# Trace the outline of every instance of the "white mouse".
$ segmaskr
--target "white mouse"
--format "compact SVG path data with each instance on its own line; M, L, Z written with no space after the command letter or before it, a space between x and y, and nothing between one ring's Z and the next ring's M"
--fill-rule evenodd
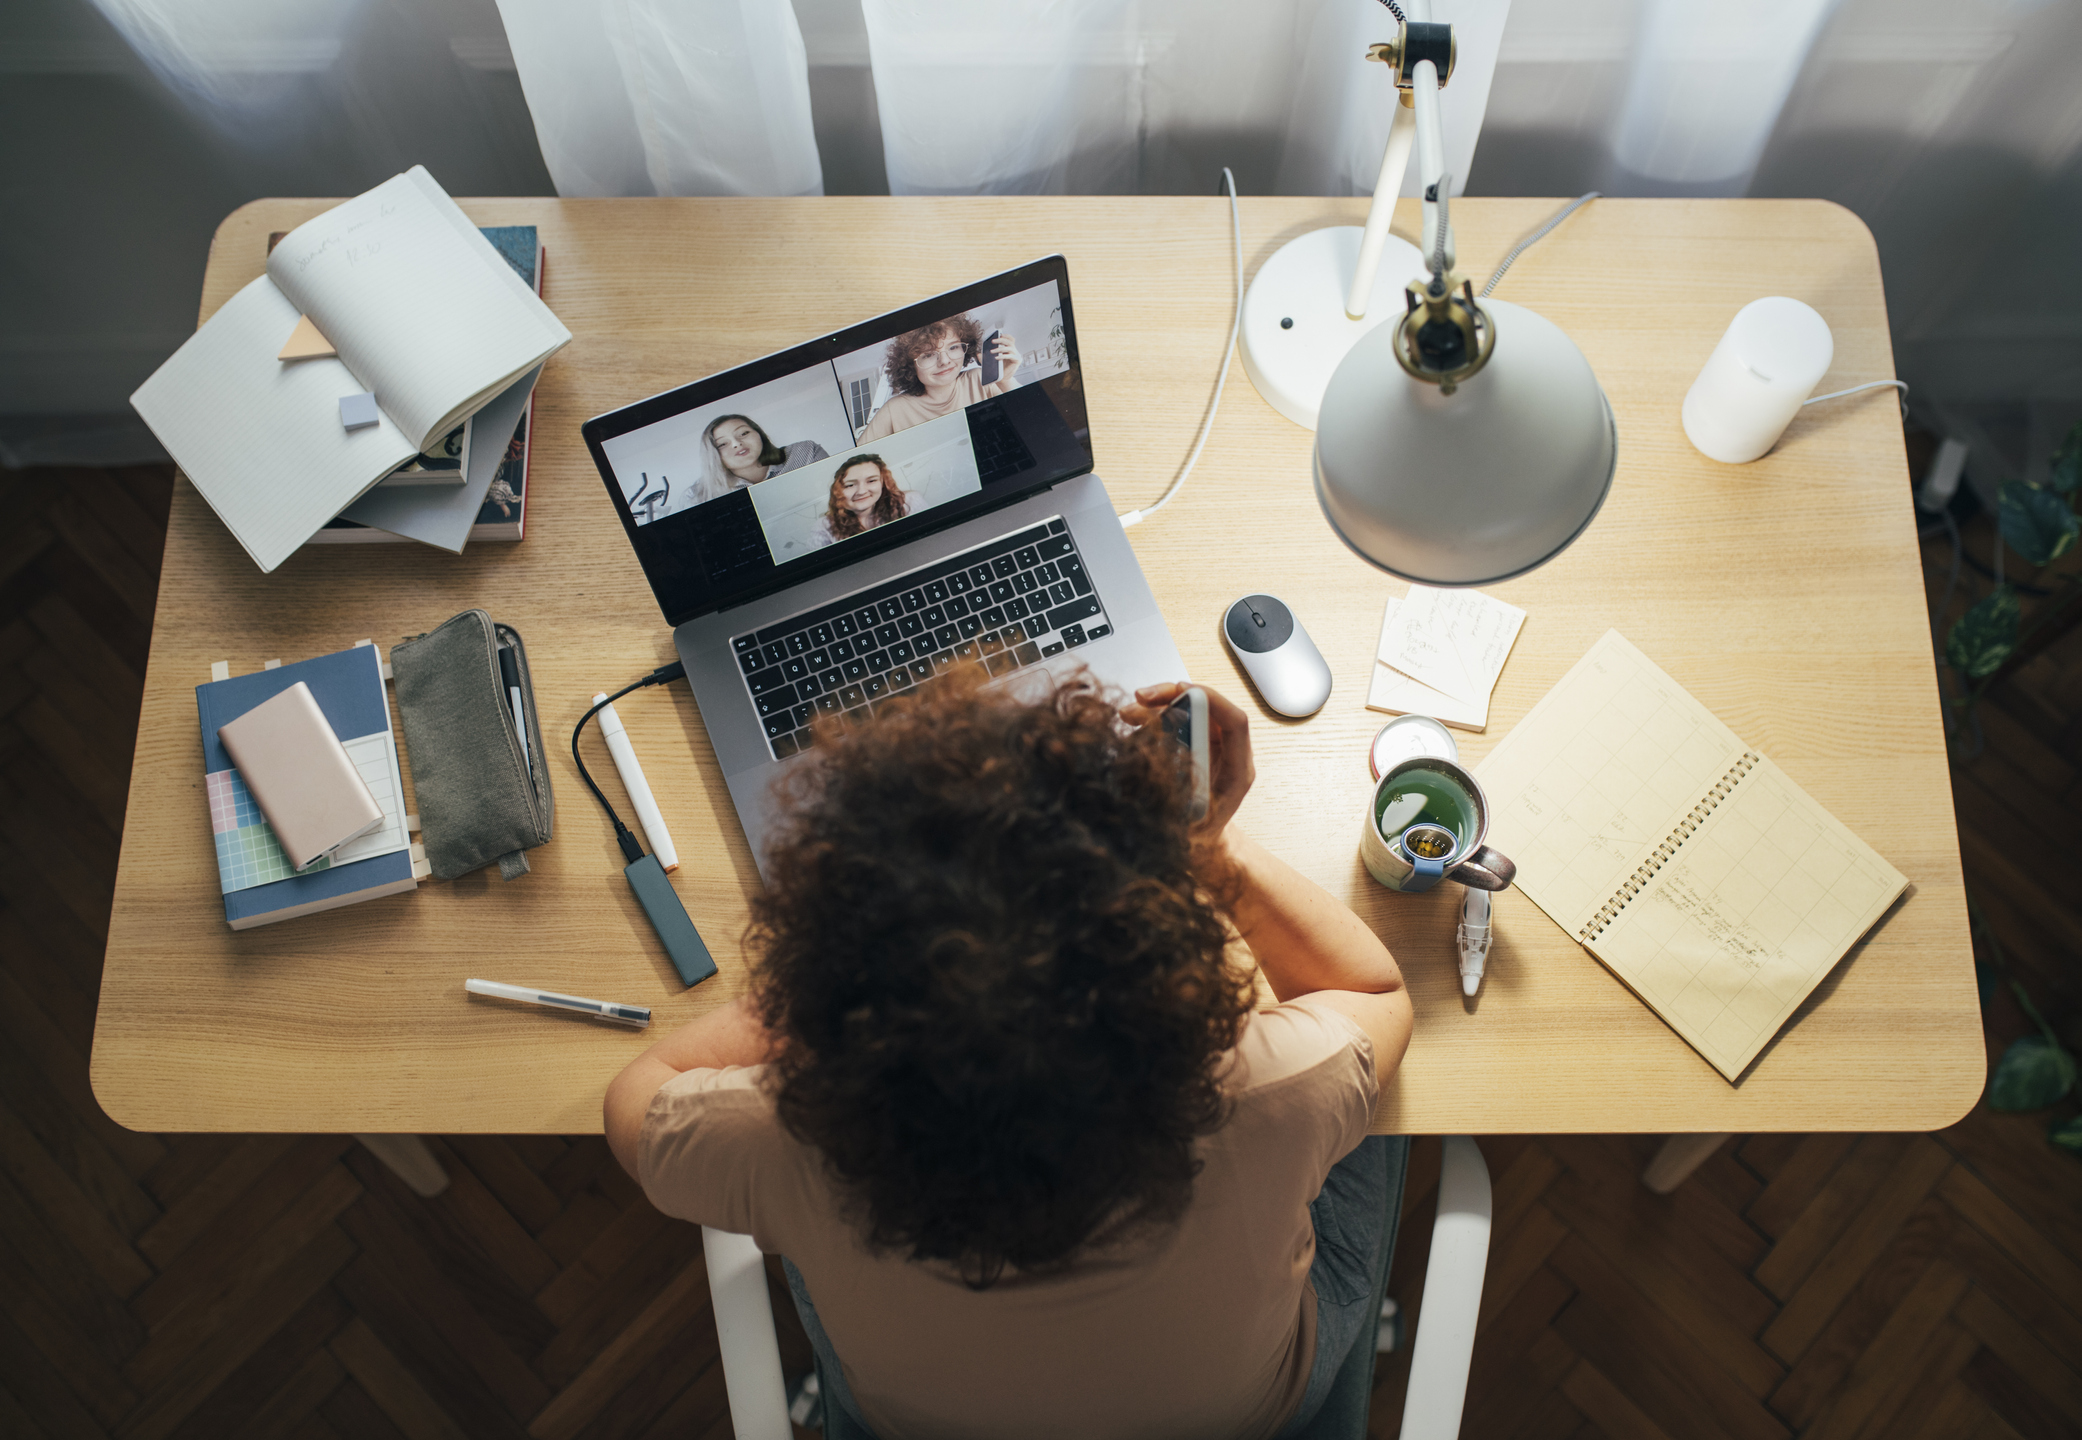
M1225 640L1269 708L1294 719L1312 715L1324 705L1332 690L1332 674L1317 647L1285 604L1271 595L1250 594L1235 602L1225 613L1222 629Z

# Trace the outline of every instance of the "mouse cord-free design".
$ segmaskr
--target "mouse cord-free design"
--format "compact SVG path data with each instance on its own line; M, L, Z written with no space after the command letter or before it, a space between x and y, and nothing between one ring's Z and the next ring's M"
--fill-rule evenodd
M633 864L643 858L644 853L635 836L622 821L586 768L579 750L579 740L585 726L602 709L637 689L670 682L685 677L684 664L675 662L657 670L596 703L581 717L572 734L571 750L581 778L606 812L614 827L617 842L626 860Z

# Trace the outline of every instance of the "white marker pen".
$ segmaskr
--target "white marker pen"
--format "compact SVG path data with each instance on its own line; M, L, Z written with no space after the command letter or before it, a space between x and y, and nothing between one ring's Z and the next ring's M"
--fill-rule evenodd
M677 868L676 852L640 765L626 736L624 728L612 705L602 704L607 698L604 693L595 693L593 703L601 706L598 712L599 726L636 811L651 849L663 869L669 873Z
M1471 997L1477 994L1482 981L1491 940L1491 897L1487 891L1469 887L1465 893L1461 909L1461 919L1456 931L1459 971L1465 995Z
M639 1028L647 1027L651 1020L650 1008L604 1002L553 992L545 992L477 978L466 979L465 988L469 993L574 1011Z

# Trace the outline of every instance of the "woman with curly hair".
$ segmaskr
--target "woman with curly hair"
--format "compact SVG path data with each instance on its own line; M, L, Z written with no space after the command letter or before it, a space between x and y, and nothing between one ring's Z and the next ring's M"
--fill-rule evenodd
M847 459L835 473L830 489L827 513L821 517L815 539L819 547L827 546L908 514L909 501L880 455L863 453Z
M892 389L891 397L875 413L856 439L864 444L954 412L1014 388L1013 374L1021 362L1016 343L1008 333L996 332L992 352L1000 367L999 378L985 386L979 370L973 368L981 357L985 336L979 322L966 313L896 336L888 345L884 368Z
M790 815L768 857L772 886L754 901L750 995L686 1026L631 1063L607 1092L605 1126L615 1154L666 1214L746 1234L781 1255L817 1358L829 1436L1273 1437L1323 1419L1336 1376L1369 1372L1407 1142L1364 1137L1381 1085L1401 1063L1412 1015L1394 960L1362 920L1229 824L1254 777L1246 718L1212 693L1213 803L1196 824L1181 749L1151 721L1182 687L1153 686L1119 709L1082 677L1031 703L958 675L819 750L820 764L791 771ZM1256 1009L1250 960L1280 1003ZM1347 1380L1330 1404L1365 1406Z

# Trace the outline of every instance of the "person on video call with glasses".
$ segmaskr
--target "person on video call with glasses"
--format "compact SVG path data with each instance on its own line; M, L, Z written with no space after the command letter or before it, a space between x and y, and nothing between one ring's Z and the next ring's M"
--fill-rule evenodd
M986 386L977 367L982 355L985 336L981 324L966 313L902 334L889 343L884 368L893 392L856 438L862 444L954 412L1014 388L1013 376L1020 362L1016 341L1004 331L997 332L991 351L1000 368L998 378Z
M860 454L846 460L835 474L830 488L827 512L820 518L815 539L819 547L827 546L907 515L910 502L880 455Z
M704 502L828 457L828 451L815 441L801 440L777 447L758 423L739 413L719 417L704 429L701 478L702 490L695 503Z
M751 1236L785 1268L818 1362L828 1432L903 1437L1273 1437L1344 1418L1323 1409L1346 1357L1370 1359L1408 1142L1365 1134L1380 1090L1402 1062L1413 1018L1396 961L1362 920L1230 823L1255 776L1246 716L1211 692L1212 806L1194 823L1184 751L1154 720L1184 687L1156 685L1120 708L1082 674L1033 699L985 688L974 671L950 675L826 745L783 780L788 815L768 856L769 888L753 898L746 996L686 1025L629 1064L606 1093L605 1128L614 1153L665 1214ZM1252 964L1280 1003L1256 1009Z

